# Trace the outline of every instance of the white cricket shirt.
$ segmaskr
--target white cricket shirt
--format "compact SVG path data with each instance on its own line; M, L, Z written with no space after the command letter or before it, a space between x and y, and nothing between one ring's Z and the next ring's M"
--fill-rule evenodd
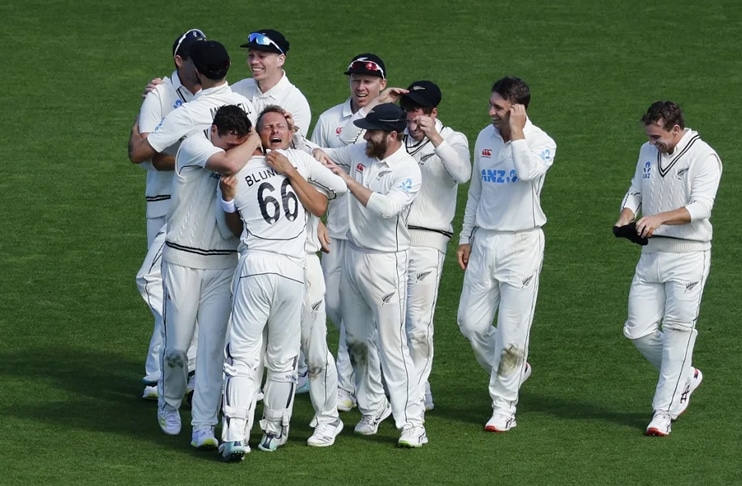
M246 112L254 127L257 114L251 102L243 96L232 91L227 82L214 88L203 89L193 97L192 101L173 111L166 116L148 137L149 144L157 152L161 152L183 138L199 132L205 132L212 124L215 113L221 107L227 105L238 105Z
M317 121L311 138L311 142L322 148L339 148L347 145L340 137L345 126L353 117L351 105L351 98L347 98L346 102L335 106L322 113ZM331 238L345 240L349 228L347 207L349 195L344 195L330 202L326 220L328 234ZM360 141L366 143L361 137Z
M281 107L291 113L296 125L305 137L308 133L309 127L311 123L311 111L310 106L306 98L300 90L290 82L284 71L281 80L273 87L264 93L260 91L256 81L252 78L246 78L232 85L232 90L244 96L251 101L256 111L256 116L260 114L268 105L276 105Z
M224 150L213 145L207 137L200 133L187 138L182 142L177 154L171 207L168 215L166 241L163 253L163 259L168 262L188 267L202 269L232 269L237 263L237 238L232 237L225 239L219 231L215 215L217 202L216 197L220 175L204 167L211 156Z
M166 115L183 104L192 100L194 96L180 81L176 70L172 72L171 78L165 77L160 85L156 86L154 90L148 93L140 108L138 122L140 133L150 133L155 129ZM145 196L147 202L146 211L146 218L158 218L166 215L170 204L173 171L158 171L150 163L140 164L147 169ZM177 143L164 151L171 155L175 155L178 147Z
M365 208L352 194L348 194L348 205L349 227L347 238L354 246L362 250L385 252L406 251L410 245L410 237L407 222L410 206L420 190L422 179L421 171L416 161L408 154L403 146L388 157L381 160L369 157L365 153L365 145L356 144L337 149L328 149L328 154L332 160L341 165L349 168L350 176L373 192Z
M458 186L470 180L472 168L470 159L468 141L465 135L448 127L444 127L441 120L435 119L436 129L445 140L436 148L427 137L418 142L408 135L405 144L406 151L418 162L422 175L422 184L420 192L412 203L408 219L412 246L432 247L444 252L453 232L451 222L455 216Z
M529 118L524 127L525 140L504 141L495 127L490 124L480 132L475 143L473 175L469 189L462 230L458 244L468 244L475 227L497 231L514 232L531 230L543 226L546 222L546 217L540 205L540 195L546 172L552 165L556 152L556 143L543 131L531 123Z

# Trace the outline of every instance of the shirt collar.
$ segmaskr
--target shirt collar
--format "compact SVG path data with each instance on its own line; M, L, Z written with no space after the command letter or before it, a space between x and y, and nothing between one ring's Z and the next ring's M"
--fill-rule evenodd
M402 144L397 150L387 157L379 160L379 163L383 163L389 167L393 166L399 160L408 155L404 144Z
M231 91L230 85L226 81L222 84L211 88L203 89L203 88L194 96L194 100L199 97L204 96L210 95L216 93L220 93L224 92Z
M265 92L261 91L256 82L256 87L260 97L269 97L275 99L283 92L290 88L292 85L288 79L285 71L282 71L282 76L278 83L269 90Z

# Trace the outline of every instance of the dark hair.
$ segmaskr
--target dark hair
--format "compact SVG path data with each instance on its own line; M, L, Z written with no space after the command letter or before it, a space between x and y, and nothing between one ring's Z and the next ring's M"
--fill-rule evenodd
M496 92L509 102L515 104L523 104L527 109L530 101L530 90L528 85L520 78L510 76L506 76L494 82L491 92Z
M219 108L214 116L213 125L217 127L217 131L220 136L232 134L242 137L248 134L252 128L252 124L245 111L239 105L226 105Z
M416 103L407 97L401 97L399 102L401 107L407 112L415 111L422 108L423 114L430 115L435 107L433 106L422 106Z
M683 115L680 106L671 101L655 101L648 109L646 113L642 116L641 121L647 126L656 123L660 124L662 128L669 131L677 124L682 129L686 128Z
M262 120L265 114L272 113L279 113L285 117L286 111L281 107L277 105L269 105L263 109L263 111L259 115L256 124L257 130L260 131L262 126Z

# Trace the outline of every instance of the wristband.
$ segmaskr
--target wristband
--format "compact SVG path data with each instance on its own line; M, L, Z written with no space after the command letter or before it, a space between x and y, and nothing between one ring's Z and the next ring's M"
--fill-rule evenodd
M235 205L234 200L226 201L223 199L221 199L221 206L224 212L229 213L235 213L237 210Z

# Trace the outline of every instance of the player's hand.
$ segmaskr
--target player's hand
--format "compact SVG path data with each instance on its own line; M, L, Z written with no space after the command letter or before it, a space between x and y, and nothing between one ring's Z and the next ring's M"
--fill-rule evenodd
M458 262L462 270L466 270L468 264L471 251L471 244L460 244L457 250L457 256Z
M284 110L284 116L287 122L288 128L291 133L295 133L299 130L295 123L294 119L291 113L287 111Z
M219 183L222 194L222 199L225 201L229 201L234 199L236 191L237 183L237 178L233 175L228 176L222 175Z
M520 104L514 104L510 107L509 114L509 124L510 130L512 134L518 134L522 135L522 131L525 126L527 118L526 109L524 105Z
M143 99L144 98L159 85L163 83L163 79L158 77L151 80L146 86L142 95Z
M267 165L275 170L280 174L289 175L291 172L296 170L286 156L279 152L275 150L271 150L266 156L266 161Z
M321 251L325 253L330 253L330 247L331 245L329 235L326 227L324 223L320 220L317 227L318 239L320 243L321 247Z
M316 148L312 150L312 156L318 161L324 165L327 166L328 163L332 163L331 159L329 157L323 150L319 148Z
M657 215L652 215L643 217L636 222L636 229L638 235L644 238L648 238L652 236L656 230L658 228L664 223L663 219Z
M377 104L390 103L396 103L401 97L409 92L409 90L403 88L395 87L390 87L381 91L377 99Z

